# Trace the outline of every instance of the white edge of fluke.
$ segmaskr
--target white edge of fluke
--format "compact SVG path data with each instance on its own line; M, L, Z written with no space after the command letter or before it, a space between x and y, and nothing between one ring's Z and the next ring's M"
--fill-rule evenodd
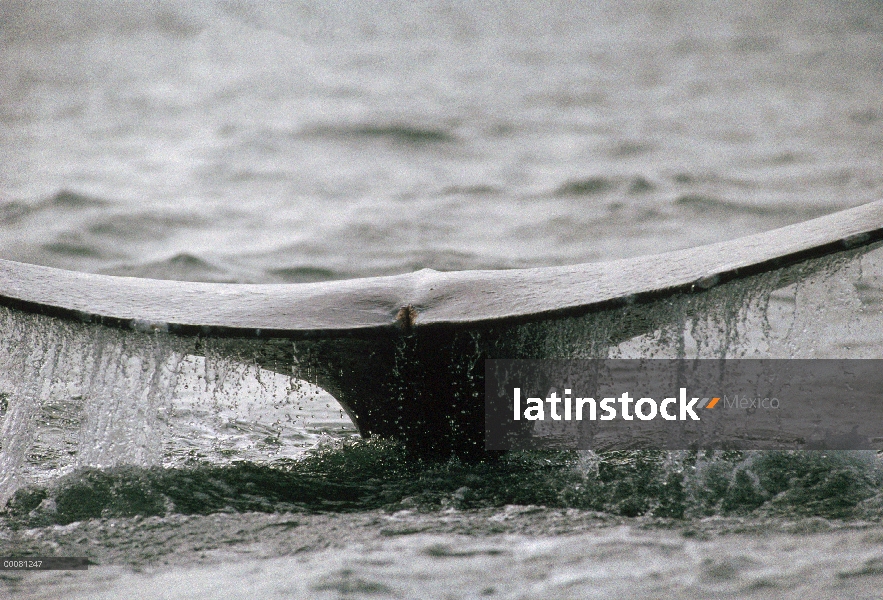
M531 269L440 272L427 269L404 275L301 284L226 284L170 281L91 274L0 260L0 304L20 310L145 331L167 331L183 335L309 338L376 335L436 328L476 328L511 322L524 322L580 314L679 293L697 292L729 281L883 241L883 200L781 228L714 244L659 254L605 262Z

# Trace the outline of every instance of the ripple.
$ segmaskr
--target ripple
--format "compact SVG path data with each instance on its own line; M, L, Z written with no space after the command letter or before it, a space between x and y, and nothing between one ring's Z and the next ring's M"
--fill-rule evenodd
M156 279L190 281L219 282L233 282L237 281L224 268L217 266L197 256L187 253L179 253L167 259L137 264L127 264L104 270L108 274Z
M401 123L391 124L323 125L308 128L302 133L311 136L357 140L372 139L386 140L400 145L413 146L448 143L457 141L457 139L451 132L438 128L423 127Z
M285 282L294 283L325 281L335 279L339 279L346 276L329 269L316 267L303 266L299 267L291 267L272 269L266 272L270 275L280 278Z
M693 194L686 194L677 198L674 202L675 206L689 210L698 213L711 213L723 215L746 214L761 216L772 215L780 212L771 208L757 205L747 205L720 199L709 195Z
M570 180L564 183L556 190L555 195L560 196L583 196L601 194L611 191L615 186L614 182L607 178L601 177L589 177L589 178Z

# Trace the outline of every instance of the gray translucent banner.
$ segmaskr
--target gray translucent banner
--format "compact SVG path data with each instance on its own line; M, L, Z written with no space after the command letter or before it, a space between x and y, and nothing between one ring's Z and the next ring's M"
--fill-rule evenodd
M582 449L605 450L646 449L883 449L883 360L668 360L609 359L603 360L486 360L486 448L490 450L529 449Z

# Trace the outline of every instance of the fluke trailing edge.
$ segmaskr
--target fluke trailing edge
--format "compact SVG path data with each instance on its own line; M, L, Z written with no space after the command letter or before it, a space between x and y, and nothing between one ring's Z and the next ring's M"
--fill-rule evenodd
M788 267L808 260L872 245L883 240L883 200L786 227L725 242L656 255L599 263L517 270L438 272L428 269L403 275L317 283L260 285L165 281L89 274L0 260L0 305L33 313L144 332L160 331L193 338L195 354L206 338L217 338L215 347L236 356L247 343L250 357L264 367L313 380L334 395L348 411L362 434L398 437L416 450L435 454L470 453L483 447L483 358L545 358L543 344L531 344L524 328L676 295L700 293L723 283ZM617 335L622 339L653 329L657 324L637 319Z
M571 266L489 271L439 272L427 269L405 275L303 284L222 284L154 280L89 274L0 260L0 303L12 308L136 329L160 329L184 335L306 339L356 335L361 336L433 328L468 328L487 323L522 322L574 315L672 294L705 289L735 279L883 240L883 200L797 224L729 241L657 255Z

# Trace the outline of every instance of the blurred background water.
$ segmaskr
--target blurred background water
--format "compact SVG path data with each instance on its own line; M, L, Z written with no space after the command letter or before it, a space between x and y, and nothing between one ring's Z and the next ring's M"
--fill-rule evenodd
M293 282L408 272L425 266L437 269L504 268L587 262L691 246L763 230L877 199L883 189L883 8L879 2L383 2L43 2L4 0L0 6L0 257L79 270L160 278L248 282Z
M93 272L154 278L233 282L302 282L440 269L511 268L599 261L693 246L783 226L883 197L883 2L866 1L356 2L0 0L0 258ZM766 455L707 458L685 455L514 457L499 467L426 466L408 462L395 446L351 444L354 429L330 396L315 387L249 365L188 355L170 341L80 330L4 310L0 412L6 436L0 458L0 496L19 491L7 516L11 527L162 515L169 521L139 543L152 549L143 556L111 551L117 538L85 525L93 559L144 564L176 549L165 536L182 514L287 510L458 509L532 503L631 516L681 517L751 512L873 518L883 503L879 461L872 455L819 457ZM862 260L831 264L783 293L749 285L714 297L721 314L624 343L620 355L664 355L707 347L723 322L741 327L745 352L789 356L880 356L883 259L878 250ZM0 532L0 541L22 550L84 552L66 529L39 542ZM352 588L345 581L312 593L382 593ZM331 445L296 464L288 462L323 440ZM207 539L222 528L204 521L194 531ZM760 290L766 299L760 309L748 302ZM774 343L766 339L770 324L783 335ZM474 526L483 536L497 530L488 523ZM435 517L415 517L417 532Z

